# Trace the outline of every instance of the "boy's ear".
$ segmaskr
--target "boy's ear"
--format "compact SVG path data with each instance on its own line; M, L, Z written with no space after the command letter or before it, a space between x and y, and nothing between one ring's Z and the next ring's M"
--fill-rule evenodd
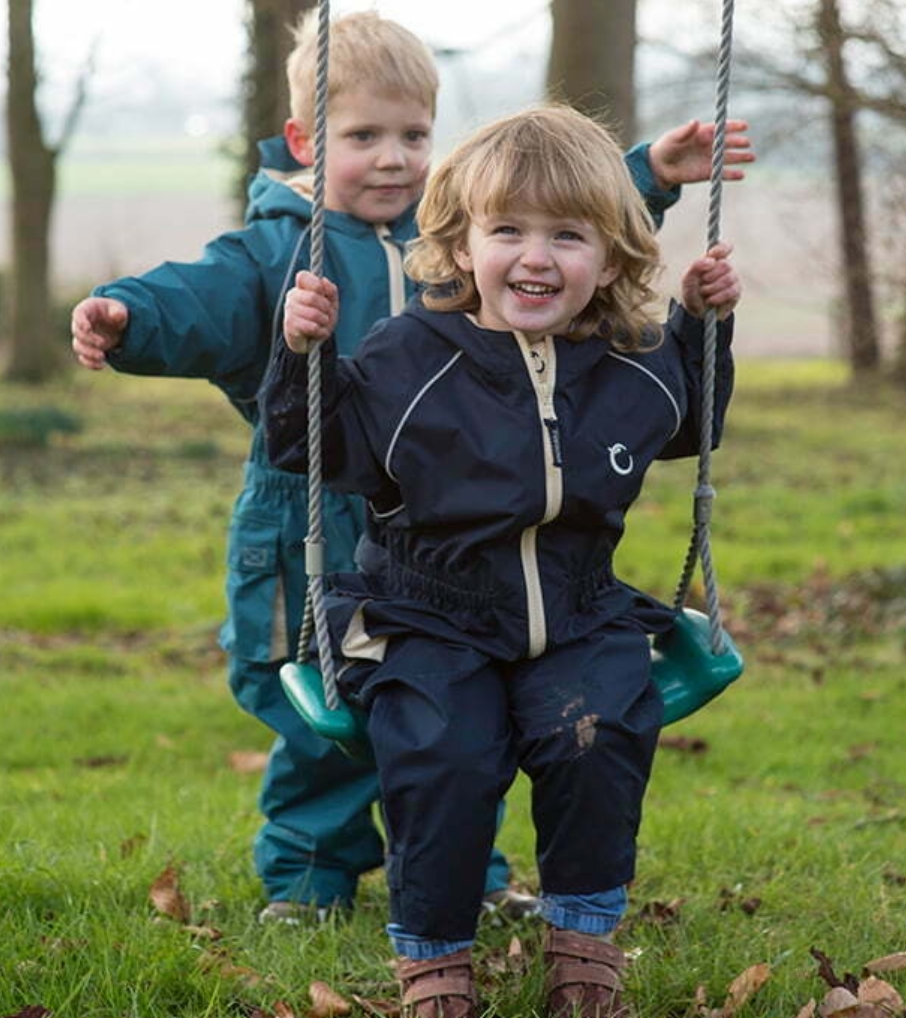
M309 135L305 126L299 118L290 118L284 124L284 137L291 154L299 163L305 166L310 166L314 163L313 140Z

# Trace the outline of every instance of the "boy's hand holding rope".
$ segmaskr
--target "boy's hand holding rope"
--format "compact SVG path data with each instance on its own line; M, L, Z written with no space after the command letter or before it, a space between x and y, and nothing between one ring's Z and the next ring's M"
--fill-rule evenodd
M287 292L284 307L284 336L288 347L296 353L307 353L312 345L328 339L335 329L339 307L339 297L337 287L327 278L317 276L309 271L302 271L297 274L294 287Z

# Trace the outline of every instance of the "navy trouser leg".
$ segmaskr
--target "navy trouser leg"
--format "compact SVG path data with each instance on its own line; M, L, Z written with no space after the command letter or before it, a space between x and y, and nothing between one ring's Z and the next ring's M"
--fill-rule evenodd
M609 890L629 881L634 876L636 844L642 804L663 715L662 701L650 677L650 652L647 637L635 627L614 625L591 638L546 653L542 658L513 665L509 689L520 764L532 780L533 816L537 834L538 862L543 892L558 894L580 894Z
M480 654L465 648L451 648L413 636L393 642L386 660L368 680L366 694L371 703L369 726L381 780L381 794L389 846L387 868L391 899L391 920L408 933L439 940L468 940L475 934L500 800L515 775L515 755L509 728L505 687L499 675Z

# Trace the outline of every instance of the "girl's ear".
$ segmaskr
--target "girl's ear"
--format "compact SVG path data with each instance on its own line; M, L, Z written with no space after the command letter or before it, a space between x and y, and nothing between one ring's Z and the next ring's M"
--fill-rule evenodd
M284 124L284 137L290 152L296 161L305 166L311 166L314 162L313 141L302 121L297 118L290 118Z
M607 265L601 272L598 283L598 288L605 289L613 283L620 274L619 267L612 265Z
M453 258L455 263L460 270L466 272L473 272L473 261L470 253L464 249L460 248L453 251Z

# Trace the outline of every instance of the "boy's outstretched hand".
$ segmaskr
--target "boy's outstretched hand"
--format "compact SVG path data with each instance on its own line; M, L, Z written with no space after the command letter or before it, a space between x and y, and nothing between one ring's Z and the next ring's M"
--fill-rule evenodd
M693 262L686 271L682 280L682 302L688 313L699 318L704 317L707 307L716 308L718 320L723 320L733 311L741 296L741 285L738 275L728 259L733 246L722 241L710 249L705 256Z
M126 305L115 299L100 297L89 297L78 303L73 310L71 318L72 347L77 360L82 366L92 370L100 370L106 365L106 353L120 344L129 319L129 312Z
M703 124L696 119L668 131L653 142L649 149L649 162L659 186L667 190L679 185L709 180L711 175L712 153L715 130L715 123ZM733 167L754 162L756 158L747 135L748 123L743 120L727 120L726 127L723 178L728 181L741 180L746 176L743 169Z
M339 302L337 286L325 277L319 277L308 271L302 271L297 274L294 287L287 292L284 307L284 335L287 345L296 353L307 353L310 344L327 340L334 330L338 316Z

